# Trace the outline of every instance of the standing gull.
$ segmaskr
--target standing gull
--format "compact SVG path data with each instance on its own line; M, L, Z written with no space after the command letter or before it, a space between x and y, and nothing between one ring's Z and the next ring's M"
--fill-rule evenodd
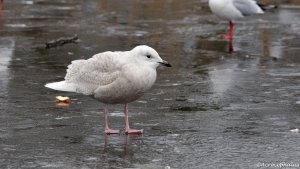
M231 39L232 39L233 35L234 20L240 18L244 18L242 17L247 16L255 14L260 14L264 13L263 11L257 3L253 0L209 0L209 6L212 12L217 16L221 18L229 21L229 32L226 34L222 35L222 38Z
M68 66L67 73L63 81L45 84L45 87L61 91L74 92L92 96L99 101L105 104L125 104L124 112L125 116L125 134L142 134L144 129L138 130L132 129L129 127L128 112L128 103L135 101L151 88L155 82L157 74L156 69L159 65L170 67L172 66L166 61L162 60L158 53L152 48L146 45L142 45L136 47L130 51L103 52L95 55L91 58L86 60L75 60ZM105 134L118 134L120 131L110 129L108 125L108 111L105 105L104 107L105 125Z

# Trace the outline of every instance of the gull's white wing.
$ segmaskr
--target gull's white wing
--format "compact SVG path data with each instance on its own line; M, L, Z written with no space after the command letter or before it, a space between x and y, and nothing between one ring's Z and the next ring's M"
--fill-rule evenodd
M256 1L252 0L232 0L233 4L244 16L251 15L259 13L264 13L261 8L257 5Z
M76 92L81 93L87 95L92 95L96 89L100 86L108 85L116 80L120 76L120 72L123 64L122 60L124 59L120 56L121 52L103 52L105 53L96 54L91 58L87 60L78 60L72 61L72 63L68 66L67 73L65 77L65 81L67 84L71 84L76 87Z

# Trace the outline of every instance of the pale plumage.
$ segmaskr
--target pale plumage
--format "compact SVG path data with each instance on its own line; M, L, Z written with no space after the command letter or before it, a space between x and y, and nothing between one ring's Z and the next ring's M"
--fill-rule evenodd
M56 90L80 93L86 95L91 95L101 102L109 104L125 104L127 110L127 103L134 101L143 95L146 91L150 89L155 82L156 78L156 68L161 64L170 67L170 64L162 60L158 54L153 48L144 45L136 47L130 51L120 52L105 52L94 55L92 58L85 60L75 60L68 66L67 73L64 81L51 83L44 85L47 87ZM107 129L106 133L115 133L110 130L107 125ZM127 132L130 133L129 125L126 122ZM127 116L126 111L124 116Z
M256 1L252 0L209 0L209 6L212 12L217 16L223 19L230 21L230 28L229 33L223 36L225 38L232 38L233 29L234 23L233 23L235 19L242 18L245 16L256 14L260 14L264 13L262 9L257 5Z
M244 17L245 16L262 13L264 13L261 8L257 5L256 1L252 0L209 0L209 6L212 12L220 18L228 20L228 21L233 20Z

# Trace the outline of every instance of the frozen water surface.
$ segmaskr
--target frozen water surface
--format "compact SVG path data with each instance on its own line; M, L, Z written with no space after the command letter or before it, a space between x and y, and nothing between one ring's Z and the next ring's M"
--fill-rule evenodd
M282 6L263 15L237 21L234 39L232 43L235 52L229 53L229 42L221 39L219 35L227 30L227 22L218 19L210 13L206 2L195 0L184 1L180 0L167 1L163 0L140 1L136 0L97 0L84 1L74 0L66 1L34 0L5 0L0 16L0 164L0 168L60 168L64 169L125 168L157 169L172 168L186 168L190 169L207 168L258 168L263 163L269 164L282 162L300 164L299 133L289 131L300 127L300 56L300 4L276 1ZM154 88L137 101L129 105L131 125L137 128L145 128L145 134L139 137L122 135L114 136L104 136L103 129L102 105L92 98L72 93L57 92L44 88L44 83L59 80L64 77L66 67L72 60L91 57L93 54L109 50L128 50L139 44L146 44L156 49L162 57L172 63L173 67L169 69L159 70L159 76ZM108 106L111 113L110 120L113 128L120 129L124 128L123 105ZM69 37L77 34L80 40L78 44L67 44L58 48L45 49L45 42L62 37ZM58 95L68 95L72 103L68 106L57 106L54 99Z

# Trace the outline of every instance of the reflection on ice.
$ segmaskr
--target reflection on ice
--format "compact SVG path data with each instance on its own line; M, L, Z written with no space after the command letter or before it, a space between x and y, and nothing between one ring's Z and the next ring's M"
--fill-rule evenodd
M34 3L34 1L26 0L24 2L24 0L20 3L28 5L33 5Z
M8 65L10 61L15 47L15 43L14 39L10 38L1 38L0 41L0 71L4 71L6 70Z
M274 76L289 77L300 77L300 73L296 72L283 72L285 73L281 72L283 73L268 73L269 75Z
M25 24L5 24L6 27L19 28L24 28L28 26Z
M234 70L229 68L227 69L225 69L213 70L209 72L210 79L212 83L213 92L216 94L222 94L228 90L228 89L232 87L234 80L235 82Z
M0 38L0 78L1 76L0 87L1 87L0 91L3 90L5 90L8 82L8 66L10 61L13 54L13 52L15 48L15 42L13 38Z
M271 48L270 51L271 56L277 58L281 58L282 54L282 49L281 40L279 43L281 44L272 44L270 48Z
M228 28L226 22L212 22L214 16L209 11L207 3L203 4L198 0L180 1L167 1L163 0L141 1L137 0L125 1L99 0L84 1L74 0L70 1L32 0L6 0L4 13L0 18L0 161L0 168L154 168L158 169L181 168L254 168L254 162L263 158L268 161L276 161L282 156L299 163L295 157L299 156L299 134L288 131L300 127L299 109L300 103L299 92L300 88L299 59L300 15L299 10L280 8L275 12L260 16L264 22L243 20L236 23L240 25L234 32L238 35L233 40L234 52L229 54L230 41L219 39L218 35ZM139 137L127 136L123 134L106 136L103 132L103 115L100 104L87 96L71 95L74 104L67 107L56 107L53 99L59 93L50 92L42 87L49 77L62 78L66 67L72 60L88 57L100 51L129 49L130 46L146 43L159 49L167 60L171 60L174 65L173 69L163 71L157 82L157 86L140 100L133 103L131 116L141 122L132 125L145 127L145 134ZM67 36L77 33L82 41L78 44L65 46L49 50L37 46L57 37ZM114 120L115 129L124 129L123 107L112 109L109 114Z

